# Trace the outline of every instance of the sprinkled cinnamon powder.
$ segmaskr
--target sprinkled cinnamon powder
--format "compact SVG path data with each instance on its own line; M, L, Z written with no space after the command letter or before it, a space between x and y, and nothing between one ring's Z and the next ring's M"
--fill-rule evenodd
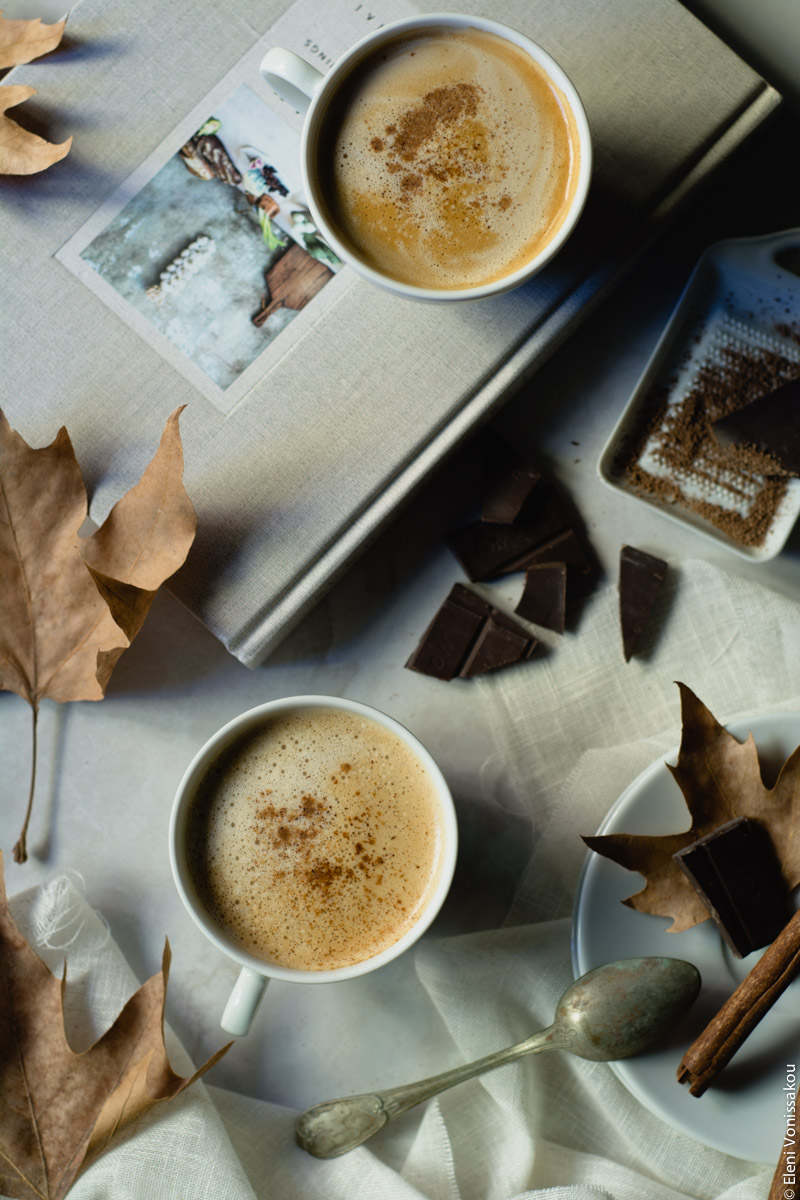
M755 547L763 544L787 488L787 479L776 460L752 447L721 448L712 434L713 422L771 391L785 381L800 376L800 364L767 348L744 351L728 345L719 351L718 361L707 361L700 366L686 395L677 402L672 398L670 383L653 391L651 415L623 468L625 481L632 490L693 511L740 545ZM728 497L728 503L717 503L721 494Z
M441 848L438 800L434 783L423 763L393 732L364 717L344 711L310 708L273 719L245 734L219 755L191 806L186 838L192 882L208 914L234 944L262 959L288 967L321 970L357 963L395 944L411 926L427 902L438 878Z
M407 162L415 161L420 152L439 132L442 126L452 125L465 117L474 117L477 113L477 100L480 88L466 81L430 90L423 96L422 103L414 106L402 114L398 129L391 127L393 135L391 150ZM448 170L452 170L453 163L448 159L446 166Z
M520 48L484 30L434 27L389 40L355 68L325 117L319 133L320 168L330 220L363 263L395 279L425 288L470 288L515 273L542 252L557 235L567 218L579 182L580 138L570 106L546 72Z

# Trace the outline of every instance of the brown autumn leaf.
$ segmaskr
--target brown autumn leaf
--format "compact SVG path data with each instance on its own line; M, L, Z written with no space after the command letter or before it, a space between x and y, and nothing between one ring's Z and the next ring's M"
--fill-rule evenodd
M116 503L100 529L85 539L78 536L87 514L86 491L68 434L63 427L49 446L34 450L11 427L0 409L0 611L0 689L15 691L30 703L34 717L34 767L28 811L14 856L17 861L25 861L25 834L34 789L36 722L40 701L102 700L113 666L140 629L159 585L183 563L196 533L196 515L182 483L183 462L178 409L169 416L157 452L138 484Z
M646 887L623 902L637 911L673 919L669 933L688 929L710 917L707 909L671 855L733 818L746 817L757 820L769 831L788 889L800 884L800 747L786 760L772 789L763 784L757 748L751 733L743 744L726 731L686 685L679 683L682 712L682 736L677 765L667 765L683 794L691 823L687 831L664 835L607 834L582 838L592 849L632 871L639 871L646 879Z
M72 144L72 137L59 144L52 143L24 129L15 121L6 115L8 109L15 107L36 94L36 88L20 85L1 85L0 90L0 174L26 175L40 172L66 156ZM0 69L28 63L56 48L61 41L67 20L45 26L39 18L31 20L8 20L0 12Z
M114 505L103 524L97 531L79 542L79 551L112 615L130 643L139 631L160 585L182 565L192 543L196 529L196 513L183 485L183 456L179 428L180 407L168 418L157 453L145 470L139 482ZM97 678L103 689L123 648L111 647L98 662Z
M24 129L15 121L6 115L7 110L21 103L37 93L35 88L22 85L1 85L0 90L0 174L28 175L40 172L66 156L72 144L72 137L61 143L52 143Z
M44 24L40 18L30 19L7 19L0 10L0 69L27 63L50 52L60 44L67 20L51 24Z
M25 940L9 913L3 882L2 857L0 853L0 1128L0 1193L16 1200L61 1200L84 1165L111 1147L114 1138L153 1107L180 1094L222 1057L229 1047L223 1047L190 1078L179 1077L171 1068L164 1043L163 1022L170 953L166 943L161 970L137 990L106 1033L87 1050L76 1054L67 1042L64 1026L64 983L55 977Z

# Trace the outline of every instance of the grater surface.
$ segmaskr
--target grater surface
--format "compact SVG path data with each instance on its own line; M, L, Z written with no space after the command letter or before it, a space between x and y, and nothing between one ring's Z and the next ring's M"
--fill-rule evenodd
M800 246L800 230L773 237L718 243L704 254L600 460L599 472L605 483L651 505L663 515L686 523L740 555L752 559L768 559L779 553L800 511L800 480L786 477L771 460L753 450L723 449L713 437L712 422L800 375L800 278L778 261L787 246Z
M719 448L712 435L703 439L689 462L674 462L664 448L669 441L680 412L693 399L703 378L715 373L723 379L734 356L759 361L767 354L784 358L796 369L775 372L775 385L800 374L800 346L746 325L741 321L724 314L700 333L680 376L676 378L668 397L663 419L657 429L649 434L635 464L654 478L675 482L677 490L686 500L712 504L746 519L751 515L755 501L767 485L767 475L755 469L747 469L732 462L729 454ZM706 404L706 410L712 421L723 414L723 407Z

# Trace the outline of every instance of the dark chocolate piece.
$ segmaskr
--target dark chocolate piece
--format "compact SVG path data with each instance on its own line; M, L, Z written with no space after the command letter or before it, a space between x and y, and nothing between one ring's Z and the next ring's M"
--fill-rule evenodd
M407 668L447 681L458 675L468 649L472 645L491 611L491 607L462 585L456 584L435 615L416 650L406 664Z
M461 583L456 583L452 587L448 597L449 600L475 613L485 617L496 611L490 603Z
M619 604L624 657L627 662L636 652L643 630L664 580L667 568L666 561L632 547L623 545L620 558L619 591Z
M525 569L537 561L565 561L581 570L589 571L589 565L552 485L540 483L528 497L515 524L479 520L451 532L446 539L471 581L485 581ZM568 550L560 551L560 538L569 550L572 562L564 557Z
M735 955L742 957L772 942L784 927L790 916L788 893L771 839L766 829L755 821L741 817L728 822L672 856L702 899L724 939Z
M751 446L775 459L783 470L794 475L800 474L800 379L794 379L712 423L712 435L725 450L734 445Z
M560 562L582 574L588 574L591 570L591 566L573 529L567 529L550 540L529 551L509 565L503 573L509 573L514 570L527 570L535 565L546 563L556 563Z
M472 582L489 580L508 572L509 564L513 564L531 552L535 544L529 533L523 528L512 525L477 521L451 532L447 537L448 544ZM520 569L512 565L511 570Z
M562 562L536 564L527 571L524 591L515 611L526 620L554 631L563 635L565 625L567 566Z
M525 529L534 545L543 544L562 532L570 529L570 522L554 485L546 482L529 495L516 520L516 525Z
M498 610L461 584L455 584L433 619L416 649L405 664L407 668L447 681L457 676L467 678L529 659L537 646L537 640L510 617Z
M463 664L459 673L461 677L468 678L530 659L538 643L520 625L510 629L508 622L499 622L494 616L488 616Z
M532 492L540 482L542 476L531 464L520 458L507 442L495 437L487 446L484 470L481 517L482 521L491 523L510 524L514 522Z

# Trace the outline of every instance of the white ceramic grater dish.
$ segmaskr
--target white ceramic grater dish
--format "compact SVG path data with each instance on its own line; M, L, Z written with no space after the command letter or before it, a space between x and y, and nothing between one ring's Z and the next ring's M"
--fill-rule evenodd
M653 476L661 470L653 453L653 441L645 435L659 403L666 401L665 417L689 395L701 369L718 363L725 351L780 354L800 368L800 228L760 238L723 240L711 246L700 259L643 374L604 449L597 468L602 482L750 561L767 561L780 553L800 513L800 479L789 479L786 491L771 520L763 541L757 546L744 545L715 526L701 514L681 503L637 490L625 471L633 458ZM746 515L765 481L761 476L736 474L710 479L697 458L679 480L681 494Z

